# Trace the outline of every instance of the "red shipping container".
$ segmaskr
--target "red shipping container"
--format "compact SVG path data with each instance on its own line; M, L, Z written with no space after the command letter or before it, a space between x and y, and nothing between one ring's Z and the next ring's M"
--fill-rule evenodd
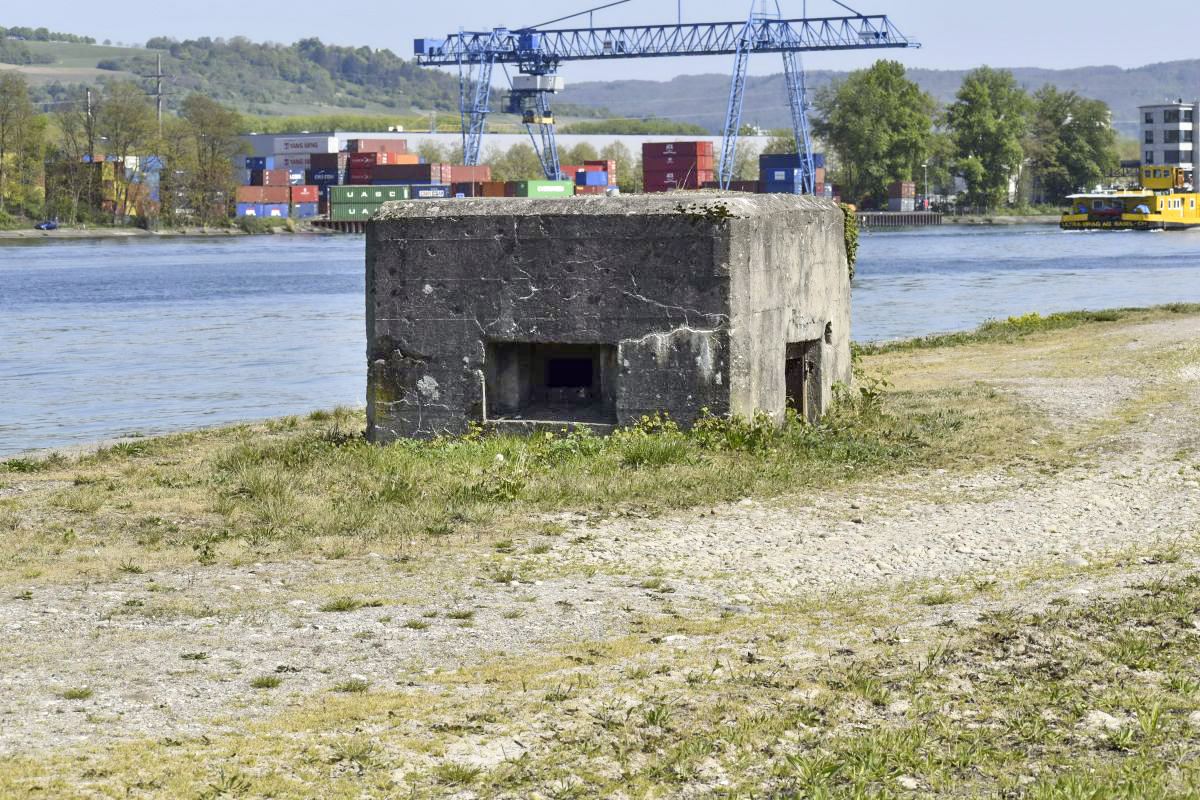
M575 195L605 195L608 190L607 186L577 186L575 188Z
M666 156L643 159L643 170L653 172L687 169L691 168L710 171L715 170L715 158L706 154L699 156Z
M482 183L482 196L487 197L506 197L505 190L506 186L505 182L489 181Z
M713 143L709 141L683 141L685 142L643 143L642 150L644 160L671 156L693 156L702 155L713 156Z
M270 186L287 186L289 183L289 170L285 169L271 169L267 170L251 170L251 185Z
M310 203L319 201L319 191L317 186L311 185L291 186L291 203Z
M268 204L287 204L289 200L291 186L265 186L261 189L263 198L262 202Z
M345 170L348 162L349 157L347 153L313 153L309 156L311 169L316 170L333 170L338 171Z
M560 165L560 172L564 175L566 180L574 180L577 173L585 170L584 166L568 165Z
M696 171L689 173L656 172L644 174L644 191L649 192L656 192L669 191L675 189L698 189L706 182L714 181L714 174L710 171Z
M465 197L479 197L483 196L483 184L480 182L460 182L452 184L452 193L456 196L461 194Z
M373 182L373 177L377 168L373 169L353 169L348 171L347 178L347 183L353 185L369 185Z
M244 203L257 204L266 202L263 196L263 187L259 186L240 186L235 188L235 203Z
M407 152L407 141L402 139L352 139L347 141L347 150L351 153L358 153L369 152L402 154Z
M491 166L471 166L453 165L448 167L448 176L446 170L443 170L443 181L449 183L481 183L491 180Z

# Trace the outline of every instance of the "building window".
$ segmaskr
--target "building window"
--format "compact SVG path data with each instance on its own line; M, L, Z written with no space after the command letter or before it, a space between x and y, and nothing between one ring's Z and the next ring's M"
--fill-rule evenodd
M1168 130L1164 132L1165 134L1164 143L1172 144L1179 143L1181 131L1177 130Z
M1146 130L1144 136L1144 143L1149 144L1154 144L1154 134L1153 130Z
M1183 112L1183 122L1194 122L1194 109L1188 109Z
M1144 162L1148 164L1154 164L1154 151L1145 151L1144 156Z
M1182 141L1187 142L1194 142L1194 130L1187 130L1182 132L1183 133L1183 137Z
M1181 160L1181 151L1177 150L1168 150L1164 152L1163 163L1170 164L1178 164Z
M1153 112L1145 112L1144 118L1145 124L1153 124L1154 121L1153 116Z
M1180 110L1176 109L1172 109L1164 111L1164 123L1170 124L1180 122L1181 114Z

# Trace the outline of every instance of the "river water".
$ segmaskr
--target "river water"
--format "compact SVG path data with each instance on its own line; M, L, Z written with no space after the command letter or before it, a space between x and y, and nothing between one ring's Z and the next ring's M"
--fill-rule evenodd
M363 403L365 376L363 239L355 236L270 236L221 239L187 239L0 242L0 457L31 449L79 444L134 434L151 434ZM863 234L854 289L854 339L872 341L971 328L986 319L1030 312L1200 301L1200 233L1065 233L1049 226L942 228Z

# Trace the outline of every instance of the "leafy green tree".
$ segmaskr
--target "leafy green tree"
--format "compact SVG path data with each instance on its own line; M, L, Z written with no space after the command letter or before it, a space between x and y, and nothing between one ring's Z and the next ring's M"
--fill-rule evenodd
M982 67L967 74L953 104L948 108L946 118L957 151L959 172L967 182L966 202L971 206L988 209L995 208L1006 202L1011 181L1019 172L1024 156L1022 142L1028 123L1029 98L1008 71Z
M532 147L524 143L517 143L508 148L502 155L495 151L491 153L492 176L495 181L513 181L537 179L542 177L541 163Z
M599 154L599 160L610 160L616 162L617 184L624 191L640 191L642 178L640 169L636 168L636 163L634 155L626 145L618 141L613 141L602 148Z
M770 132L770 137L767 143L762 150L762 154L779 154L798 153L799 149L797 145L794 133L788 129L775 129Z
M239 114L202 95L192 94L183 101L180 115L185 124L183 131L193 140L192 149L195 155L193 169L190 173L190 193L197 216L203 221L208 222L226 218L229 214L237 181L234 166L235 157L246 154L246 146L239 137L244 125Z
M4 212L6 200L9 195L11 178L20 153L31 146L30 137L35 115L29 96L27 83L22 75L14 71L4 71L0 78L0 212Z
M841 169L838 179L847 200L886 202L888 183L900 180L912 180L920 171L920 164L928 151L935 107L933 98L908 79L903 66L897 62L881 60L868 69L853 72L843 81L818 91L815 100L818 116L813 125L814 131L837 154Z
M1083 98L1072 91L1061 91L1048 84L1035 93L1032 100L1028 148L1034 179L1041 195L1039 201L1059 202L1073 191L1087 187L1112 174L1117 164L1117 137L1111 126L1111 114L1105 102Z
M113 221L117 222L123 215L129 214L129 189L139 176L140 167L126 167L130 162L130 157L146 155L158 136L155 112L144 91L131 82L116 82L109 84L99 105L97 129L104 142L104 147L108 155L115 156Z
M560 163L572 165L581 165L586 161L599 159L599 154L593 146L585 142L582 142L567 150L560 155Z

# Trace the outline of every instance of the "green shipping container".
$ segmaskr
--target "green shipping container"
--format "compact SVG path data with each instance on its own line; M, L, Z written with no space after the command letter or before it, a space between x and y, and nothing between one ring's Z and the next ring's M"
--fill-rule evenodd
M357 203L353 204L342 203L330 205L330 221L366 221L381 208L382 203Z
M516 183L516 197L537 197L541 198L574 196L575 192L575 185L573 181L557 181L540 180L536 181L522 181Z
M380 203L395 200L404 200L411 199L411 188L407 185L382 185L378 186L356 185L330 186L330 200L332 204L359 204Z

